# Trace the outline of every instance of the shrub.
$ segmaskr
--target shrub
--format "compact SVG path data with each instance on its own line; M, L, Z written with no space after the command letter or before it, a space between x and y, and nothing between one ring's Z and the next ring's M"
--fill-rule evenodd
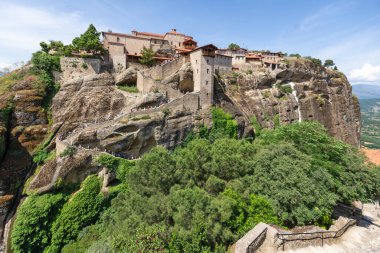
M304 57L304 58L309 60L313 63L318 66L322 66L322 61L319 59L308 56Z
M66 148L65 149L60 155L60 157L64 157L68 156L70 157L74 155L76 151L76 148L74 146L70 146Z
M100 192L101 186L101 180L95 176L90 176L81 184L81 190L75 193L72 197L63 207L61 212L58 217L54 222L51 229L52 235L51 244L47 250L47 252L60 252L61 248L77 237L81 229L94 223L103 209L104 197Z
M84 69L88 69L88 67L87 63L82 63L82 68Z
M50 244L51 236L50 228L55 218L59 212L66 199L66 196L60 193L52 194L48 193L40 196L33 195L28 197L18 210L17 215L11 235L12 249L14 253L33 252L43 252L46 247Z
M155 62L153 56L154 58L154 53L152 49L148 48L150 49L144 47L141 51L141 54L140 63L147 66L152 66Z
M60 58L57 56L51 55L45 52L39 51L35 53L33 53L31 61L33 65L32 70L36 73L49 73L55 70L60 72Z
M259 136L262 129L262 128L257 119L255 116L252 116L250 120L250 122L254 129L255 135L256 136L258 137Z
M169 108L166 107L161 110L164 115L164 117L166 117L170 115L171 113Z
M276 84L276 88L280 90L282 93L287 94L293 93L291 92L293 91L290 85L278 84Z

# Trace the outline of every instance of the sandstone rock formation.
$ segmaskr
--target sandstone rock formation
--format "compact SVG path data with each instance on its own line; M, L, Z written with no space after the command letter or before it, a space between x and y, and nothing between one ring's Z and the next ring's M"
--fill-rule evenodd
M241 73L238 78L228 76L218 84L223 86L228 96L233 102L248 119L255 117L262 127L269 128L274 128L277 116L280 124L287 124L300 121L309 120L316 120L325 125L331 135L343 141L353 145L358 146L360 137L360 109L358 100L352 93L352 89L347 79L342 73L314 65L312 62L300 59L294 59L288 61L288 66L279 69L275 71L264 71L260 69L251 74Z
M31 167L32 161L31 155L39 143L42 142L48 132L48 122L46 110L43 107L43 99L45 95L45 91L39 88L37 80L35 76L30 75L16 82L8 93L1 97L0 110L1 119L0 120L0 217L0 241L2 235L3 227L16 195Z

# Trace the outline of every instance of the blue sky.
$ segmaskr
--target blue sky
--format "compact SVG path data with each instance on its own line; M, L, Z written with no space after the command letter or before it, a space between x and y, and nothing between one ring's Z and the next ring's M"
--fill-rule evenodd
M170 1L136 0L132 1L92 0L62 0L58 1L44 0L25 1L17 0L0 0L0 68L15 62L28 60L33 52L38 50L40 41L54 39L70 43L72 38L83 32L91 22L100 30L109 30L127 33L133 30L164 33L172 28L192 36L201 44L212 43L219 47L224 47L233 42L250 49L266 49L313 56L324 60L330 57L349 78L352 83L380 83L380 0L350 0L342 1L306 0L230 1L183 0Z

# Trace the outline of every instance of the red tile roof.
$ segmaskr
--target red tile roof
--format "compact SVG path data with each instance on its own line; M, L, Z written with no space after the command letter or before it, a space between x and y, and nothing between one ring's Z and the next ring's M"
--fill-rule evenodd
M164 38L164 35L160 34L153 33L147 32L137 32L136 30L136 34L139 35L148 36L160 38Z

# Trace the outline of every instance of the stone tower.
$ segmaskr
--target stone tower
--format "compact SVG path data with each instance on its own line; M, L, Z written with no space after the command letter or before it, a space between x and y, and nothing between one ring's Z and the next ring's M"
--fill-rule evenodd
M209 45L203 46L196 49L190 53L190 60L193 71L194 92L199 92L200 96L200 106L211 105L213 104L214 77L214 73L215 51L218 49L214 45L210 44Z

